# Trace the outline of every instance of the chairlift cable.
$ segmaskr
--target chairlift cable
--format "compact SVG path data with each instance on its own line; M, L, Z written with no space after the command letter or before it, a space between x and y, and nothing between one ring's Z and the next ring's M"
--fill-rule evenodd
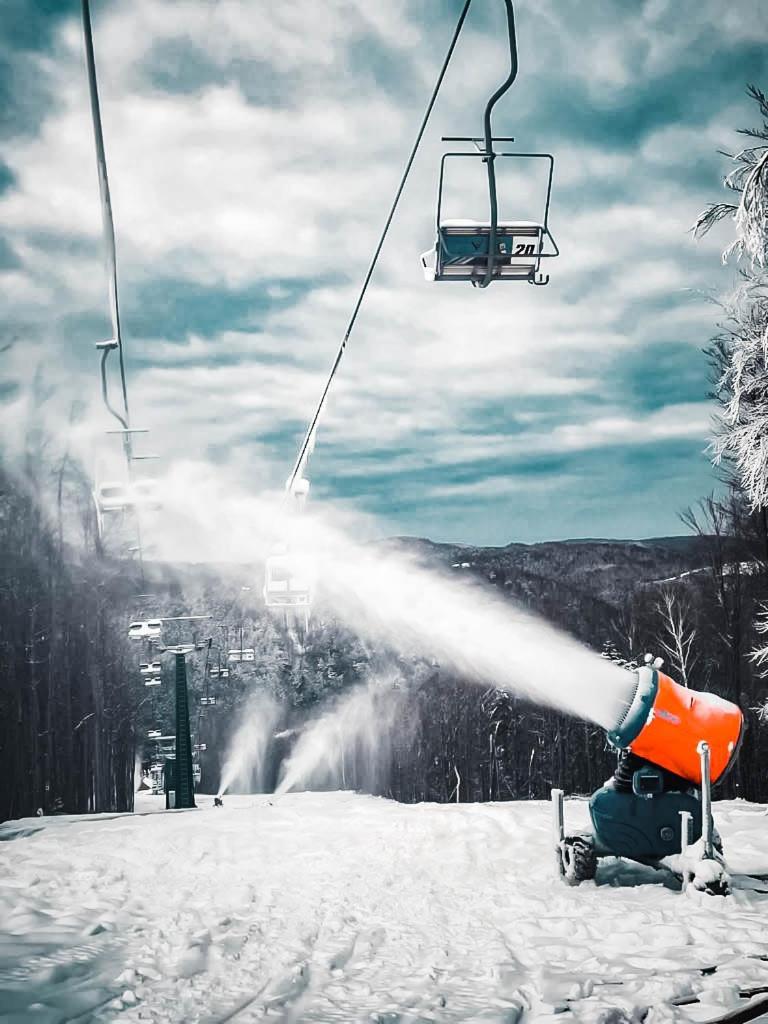
M305 435L292 471L285 487L291 495L297 481L303 474L312 446L314 435L331 386L344 354L390 227L440 89L469 10L471 0L465 1L447 52L426 109L378 242L366 274L345 333L337 353L316 410Z

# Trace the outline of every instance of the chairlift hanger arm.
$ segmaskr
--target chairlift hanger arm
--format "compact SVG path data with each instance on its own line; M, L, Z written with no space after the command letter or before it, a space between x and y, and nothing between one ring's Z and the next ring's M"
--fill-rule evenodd
M124 431L128 431L128 422L111 404L109 396L107 370L107 361L109 354L112 349L106 347L102 349L100 365L102 399L107 410L121 425Z
M297 480L303 475L311 449L318 423L334 378L342 359L383 246L438 95L470 7L471 0L465 0L447 52L419 128L394 198L355 305L349 322L318 404L302 443L287 485L288 494L292 493Z
M96 153L103 229L107 260L111 321L119 359L125 423L130 420L118 300L116 247L114 227L98 91L89 0L81 0L85 50L92 120ZM106 373L106 353L102 358L102 379ZM117 415L105 398L105 404L113 416Z
M503 0L506 15L510 55L510 69L507 77L489 99L484 112L484 134L485 152L484 159L486 163L489 189L490 223L486 272L482 280L476 282L482 289L489 285L493 277L495 263L496 237L498 221L498 207L495 172L495 154L493 150L493 140L491 118L493 108L497 102L508 90L516 79L518 71L518 62L514 14L512 0Z

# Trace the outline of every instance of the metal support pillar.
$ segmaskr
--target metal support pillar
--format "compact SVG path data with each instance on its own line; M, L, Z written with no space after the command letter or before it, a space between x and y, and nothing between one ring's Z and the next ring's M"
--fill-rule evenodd
M692 844L693 821L691 812L687 811L680 811L681 829L681 853L684 858L688 848ZM683 891L686 889L691 880L690 870L683 863L682 876Z
M175 789L175 808L195 808L190 722L185 654L176 652L175 659L176 732Z
M561 878L564 874L564 870L562 856L562 844L565 838L564 817L564 794L562 789L551 789L551 796L553 815L553 824L554 832L553 834L557 873Z
M709 859L714 859L714 843L713 838L714 826L712 814L711 793L710 748L707 742L701 741L698 748L701 761L701 793L702 815L702 834L704 842L704 858Z

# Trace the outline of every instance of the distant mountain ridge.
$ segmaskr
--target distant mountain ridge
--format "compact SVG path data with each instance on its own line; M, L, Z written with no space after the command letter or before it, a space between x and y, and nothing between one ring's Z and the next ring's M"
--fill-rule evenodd
M653 538L640 540L578 539L492 547L435 542L425 538L398 536L370 542L373 549L401 552L442 573L466 575L499 589L504 595L591 644L603 637L618 613L636 591L682 577L684 581L708 566L709 538L696 536ZM262 596L263 565L258 563L183 563L145 562L147 601L137 602L138 581L122 576L123 597L134 618L210 613L213 622L233 622L245 616L257 619L265 614ZM320 577L316 605L318 615L325 619L322 581Z
M509 581L523 574L529 578L563 585L610 605L618 607L635 588L705 567L708 563L708 538L696 534L637 540L589 539L573 539L526 544L514 542L502 547L489 547L433 542L425 538L396 537L380 542L381 546L411 552L427 562L433 561L443 566L487 576L493 573L496 580L502 575Z

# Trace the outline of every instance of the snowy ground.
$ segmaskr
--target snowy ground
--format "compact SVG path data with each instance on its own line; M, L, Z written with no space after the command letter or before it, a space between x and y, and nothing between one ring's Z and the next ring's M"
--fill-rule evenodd
M640 1018L643 1008L652 1007L646 1021L709 1020L741 1000L738 991L768 986L768 894L739 889L728 899L675 891L660 873L615 861L603 863L597 881L571 890L554 878L549 807L542 803L408 807L380 799L339 793L227 798L221 810L202 797L200 810L109 817L29 819L0 826L0 892L0 1022L61 1022L66 1021L245 1022L263 1018L288 1021L500 1021L541 1020L565 1009L559 1020L618 1022ZM737 872L768 872L768 820L764 807L730 801L715 806L730 865ZM567 803L569 825L585 823L585 803ZM156 811L162 800L142 795L137 810ZM700 1001L677 1007L671 1001L695 994Z

